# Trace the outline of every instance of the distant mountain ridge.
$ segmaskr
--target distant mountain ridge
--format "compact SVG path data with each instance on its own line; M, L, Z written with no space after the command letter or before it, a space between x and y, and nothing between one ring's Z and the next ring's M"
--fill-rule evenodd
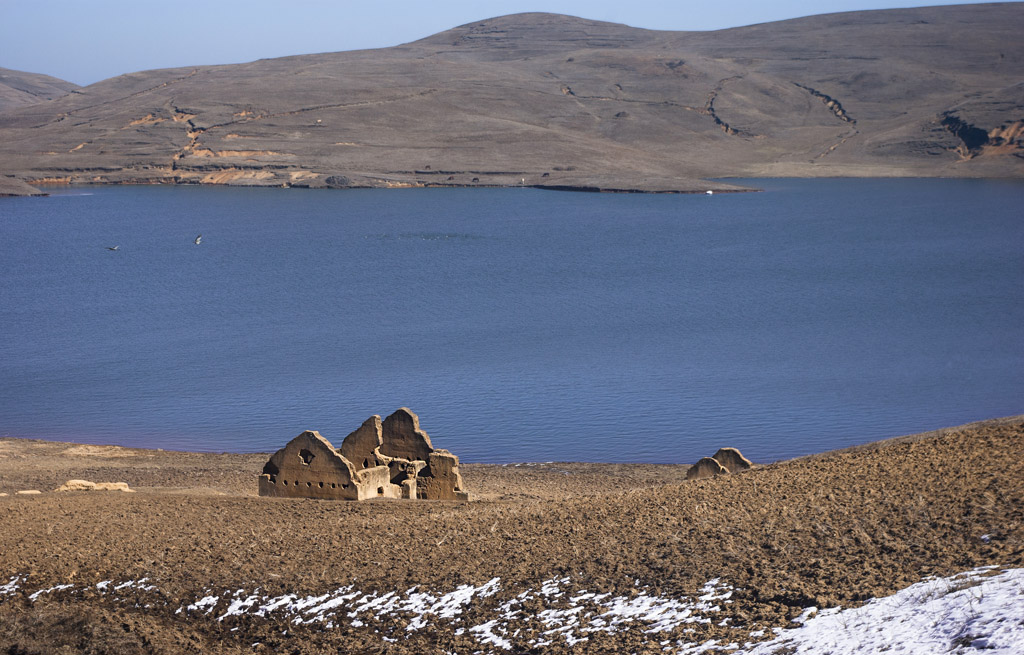
M526 13L473 22L411 43L384 49L297 56L232 65L144 71L105 80L49 102L12 109L0 114L0 172L38 183L192 183L323 187L518 186L636 191L691 191L729 187L704 178L776 176L1024 176L1024 3L997 3L832 14L709 32L654 31L554 14Z
M0 67L0 111L16 107L48 101L62 96L78 88L78 85L51 76L8 69Z

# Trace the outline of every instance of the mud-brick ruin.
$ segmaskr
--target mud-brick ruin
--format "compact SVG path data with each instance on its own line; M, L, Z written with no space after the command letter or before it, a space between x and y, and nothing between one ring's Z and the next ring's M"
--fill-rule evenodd
M446 450L433 448L429 436L420 429L418 416L407 408L401 408L382 421L379 415L372 416L345 438L339 450L316 431L306 431L296 437L269 459L259 478L259 495L280 497L359 500L374 498L395 498L437 500L469 500L469 493L465 491L459 470L459 458Z
M711 457L703 457L687 471L686 478L688 480L709 478L719 475L739 472L752 468L752 463L735 448L721 448Z

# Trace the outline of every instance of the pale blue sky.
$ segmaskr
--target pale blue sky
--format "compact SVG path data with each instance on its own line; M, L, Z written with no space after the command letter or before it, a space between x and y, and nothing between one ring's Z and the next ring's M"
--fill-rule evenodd
M415 40L458 25L500 15L530 11L562 13L653 29L682 30L711 30L822 13L908 6L963 4L951 1L823 0L804 2L793 0L731 0L724 2L685 0L508 0L474 1L464 0L355 2L320 0L213 0L209 2L155 2L143 0L0 0L0 67L47 74L83 85L124 73L156 68L245 62L261 58L389 46Z

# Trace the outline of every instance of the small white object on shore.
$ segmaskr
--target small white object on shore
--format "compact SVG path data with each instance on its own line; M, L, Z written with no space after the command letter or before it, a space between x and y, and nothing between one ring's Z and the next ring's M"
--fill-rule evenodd
M706 193L706 195L713 195L713 190L707 190Z
M78 491L120 491L130 493L134 492L126 482L103 482L97 483L86 480L73 479L68 481L56 489L57 492Z

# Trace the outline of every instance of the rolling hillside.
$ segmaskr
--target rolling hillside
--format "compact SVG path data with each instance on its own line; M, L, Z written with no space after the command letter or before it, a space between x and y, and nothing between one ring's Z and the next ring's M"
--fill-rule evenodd
M231 65L145 71L109 79L48 102L10 109L0 116L0 172L35 183L192 183L350 187L519 185L610 190L688 191L727 187L704 179L729 176L1023 176L1024 160L1024 2L832 14L712 32L653 31L559 15L536 13L511 15L467 24L413 43L384 49L298 56Z
M18 71L4 68L0 68L0 111L48 101L62 96L78 88L76 84L45 75Z

